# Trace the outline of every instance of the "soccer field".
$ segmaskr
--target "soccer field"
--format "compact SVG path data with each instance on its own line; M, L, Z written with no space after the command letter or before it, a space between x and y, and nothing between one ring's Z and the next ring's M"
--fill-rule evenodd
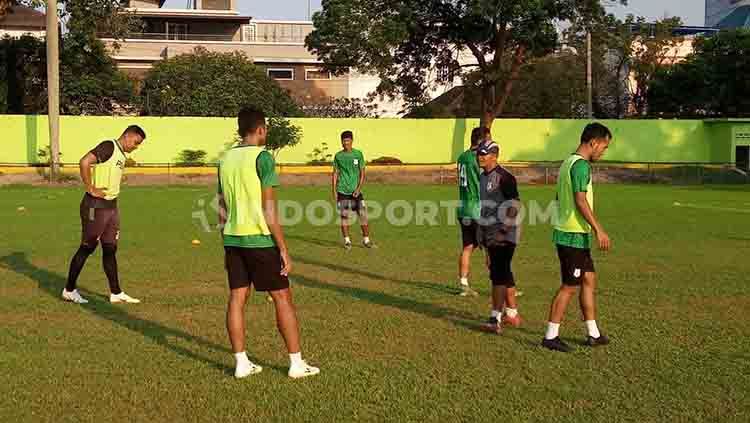
M613 344L593 351L582 346L584 331L575 302L569 309L560 334L577 347L572 354L553 353L540 347L549 303L559 284L559 267L548 224L526 225L513 267L523 296L519 299L524 325L497 336L476 329L489 313L489 285L482 252L474 255L471 280L481 297L463 298L454 295L459 244L459 227L444 224L395 226L382 218L371 221L376 250L363 249L354 230L355 249L344 251L336 223L320 226L304 223L285 228L294 262L293 291L301 323L304 356L323 371L320 376L297 381L287 378L288 357L275 327L272 303L255 294L248 312L248 353L265 371L240 381L232 377L234 363L223 324L227 289L219 235L203 232L192 216L201 200L209 200L215 187L181 188L125 187L120 200L122 227L118 256L122 289L145 302L135 305L110 305L99 250L89 259L78 286L91 303L81 306L60 300L70 258L79 244L79 188L0 187L0 422L343 421L517 422L522 421L750 421L750 324L750 189L744 187L597 186L597 211L614 244L608 255L597 252L599 323ZM364 189L368 202L454 200L457 192L453 186L374 186ZM280 198L308 203L331 196L328 187L281 187ZM546 204L554 198L553 187L520 186L522 200Z

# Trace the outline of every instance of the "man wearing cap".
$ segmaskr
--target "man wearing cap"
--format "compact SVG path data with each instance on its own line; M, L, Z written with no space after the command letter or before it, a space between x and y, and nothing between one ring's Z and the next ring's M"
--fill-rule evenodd
M502 324L509 324L516 327L520 326L521 320L517 308L515 279L510 265L520 236L520 223L518 217L520 200L515 177L497 163L501 148L496 142L486 141L476 150L479 164L483 171L480 177L481 216L479 220L480 242L486 251L486 257L492 285L492 309L490 318L483 328L494 333L501 333Z

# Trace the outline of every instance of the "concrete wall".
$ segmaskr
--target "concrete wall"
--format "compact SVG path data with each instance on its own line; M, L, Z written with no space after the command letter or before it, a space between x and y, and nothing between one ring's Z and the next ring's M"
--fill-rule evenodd
M355 134L355 148L361 149L368 160L383 156L394 156L406 163L450 163L468 146L471 129L478 124L477 120L465 119L407 120L401 119L292 119L303 131L303 140L297 147L283 150L279 156L279 162L289 164L306 163L313 149L327 143L330 153L340 150L339 135L343 130L353 130ZM183 149L206 150L210 161L216 160L235 136L236 122L234 118L152 117L92 117L64 116L61 120L61 148L63 162L76 163L84 153L103 140L117 137L128 124L139 124L148 133L148 139L132 156L138 163L149 164L174 162ZM614 161L641 162L685 162L726 163L733 160L732 128L726 124L706 124L702 121L625 120L621 121L602 121L613 130L614 141L604 159ZM502 161L555 161L563 159L578 146L581 131L586 122L582 120L531 120L510 119L496 121L493 130L494 139L502 146ZM37 151L48 144L47 116L1 115L0 120L0 163L15 164L33 163L37 161Z

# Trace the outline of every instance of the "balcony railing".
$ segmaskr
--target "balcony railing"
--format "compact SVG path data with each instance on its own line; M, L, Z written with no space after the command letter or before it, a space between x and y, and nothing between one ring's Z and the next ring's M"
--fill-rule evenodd
M194 34L190 33L186 34L178 33L142 33L130 33L125 35L125 39L140 40L155 40L172 41L176 40L183 41L205 41L228 42L235 41L232 35L218 34ZM255 36L248 36L243 40L246 42L283 43L305 43L305 36L282 36L271 34L267 35L259 34ZM98 38L112 38L112 34L103 33L99 33Z
M299 35L288 35L266 34L256 34L258 35L248 37L244 40L250 42L257 42L280 43L305 43L305 36Z
M144 40L157 40L172 41L176 40L183 41L220 41L229 42L233 41L233 36L224 34L202 34L166 33L142 33L130 33L125 35L125 39ZM112 38L111 34L103 33L98 34L99 38Z

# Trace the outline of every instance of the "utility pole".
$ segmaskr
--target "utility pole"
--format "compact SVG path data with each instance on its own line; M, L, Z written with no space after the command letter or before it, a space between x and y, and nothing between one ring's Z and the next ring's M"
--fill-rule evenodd
M60 154L59 143L59 36L57 8L57 0L48 0L46 12L46 43L47 65L48 113L49 136L51 158L50 177L50 181L55 181L59 172L59 158Z
M307 19L308 21L311 20L311 0L308 0L308 6Z
M593 89L592 66L592 40L591 31L590 28L587 32L587 116L589 120L593 120Z

